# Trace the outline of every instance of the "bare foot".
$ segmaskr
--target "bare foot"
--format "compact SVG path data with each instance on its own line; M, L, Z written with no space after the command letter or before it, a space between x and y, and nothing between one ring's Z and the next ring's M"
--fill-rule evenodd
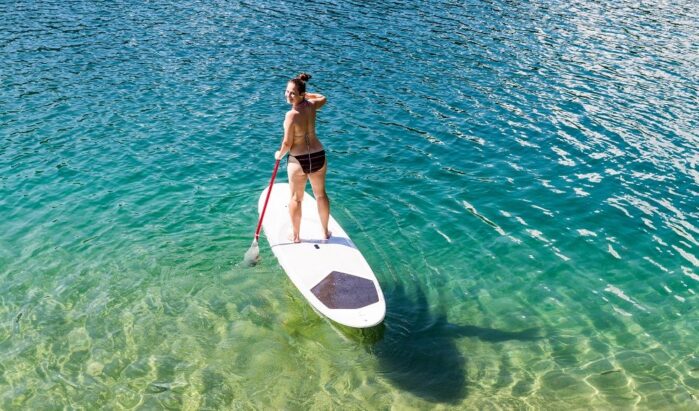
M325 232L325 236L324 239L326 240L330 239L331 235L332 237L332 232L328 230L328 231Z
M296 235L295 235L292 233L290 233L287 237L289 241L291 241L294 243L301 243L300 236Z

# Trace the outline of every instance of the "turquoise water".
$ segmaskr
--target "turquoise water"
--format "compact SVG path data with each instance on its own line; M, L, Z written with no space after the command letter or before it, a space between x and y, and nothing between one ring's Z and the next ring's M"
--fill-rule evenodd
M669 3L605 2L326 2L305 4L238 2L17 2L0 3L0 372L0 409L627 409L699 409L699 316L696 311L699 286L699 119L696 108L699 97L699 10L691 0ZM382 284L389 308L384 327L366 335L338 329L316 315L287 279L264 241L260 266L245 269L241 263L255 229L257 197L267 183L281 136L285 80L303 70L313 74L309 89L329 96L317 128L329 154L328 188L333 214L364 253Z

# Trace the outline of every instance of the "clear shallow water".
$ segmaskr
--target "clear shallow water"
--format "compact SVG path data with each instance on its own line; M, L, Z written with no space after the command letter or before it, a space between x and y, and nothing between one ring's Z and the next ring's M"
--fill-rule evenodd
M621 408L699 408L698 228L699 156L698 80L699 16L693 4L489 2L410 4L318 3L305 6L233 2L153 3L14 2L0 5L0 341L0 408L283 408L296 409ZM330 155L329 189L334 215L351 235L381 279L389 309L384 329L367 338L334 328L308 308L264 246L262 265L250 269L239 266L256 224L256 199L269 177L281 132L285 80L303 70L314 74L310 88L330 96L318 129Z

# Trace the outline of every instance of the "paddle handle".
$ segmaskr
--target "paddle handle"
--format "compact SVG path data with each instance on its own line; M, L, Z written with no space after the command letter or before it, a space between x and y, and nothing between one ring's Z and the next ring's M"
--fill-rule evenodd
M271 177L268 190L264 204L258 223L255 234L255 241L258 241L260 230L261 232L262 223L263 219L268 203L271 194L272 188L281 160L276 160L274 170Z

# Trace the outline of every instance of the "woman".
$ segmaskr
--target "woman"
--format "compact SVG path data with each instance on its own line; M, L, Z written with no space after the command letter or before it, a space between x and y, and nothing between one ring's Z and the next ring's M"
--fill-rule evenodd
M289 209L293 230L290 238L295 244L300 242L300 226L302 209L301 205L307 180L310 179L313 192L317 205L323 232L323 238L328 239L331 234L328 230L329 210L330 205L325 189L325 182L327 167L324 148L317 137L315 123L317 110L321 108L326 102L326 98L319 94L306 92L306 82L312 77L308 74L303 73L288 81L285 93L286 101L293 106L286 114L284 124L284 137L280 148L275 154L275 159L279 160L289 151L287 170L291 192Z

